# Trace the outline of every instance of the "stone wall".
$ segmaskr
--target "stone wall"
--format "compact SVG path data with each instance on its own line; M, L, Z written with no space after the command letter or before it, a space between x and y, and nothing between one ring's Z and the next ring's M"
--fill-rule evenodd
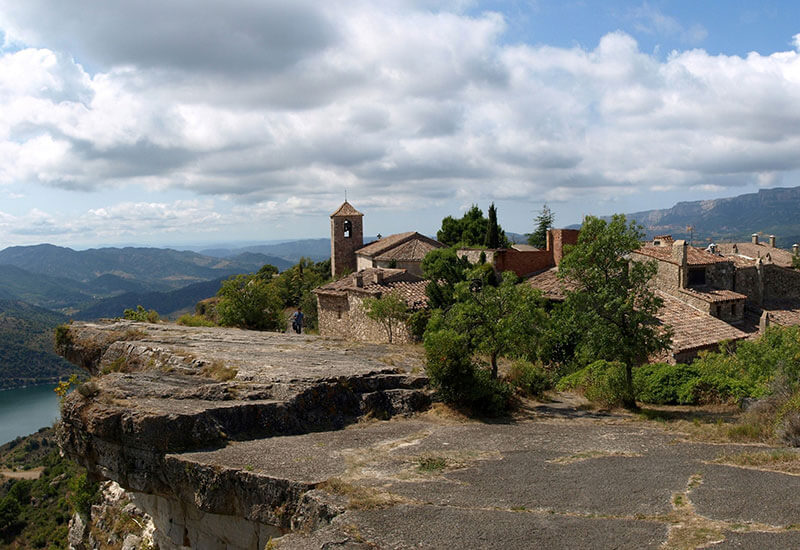
M361 255L356 255L356 271L360 271L369 268L374 267L372 259Z
M367 316L363 306L363 297L354 293L348 293L349 311L350 337L356 340L367 342L385 343L389 341L386 331L382 325ZM393 343L411 343L413 339L406 325L401 323L393 329Z
M632 260L641 262L654 261L656 264L657 270L651 282L654 287L665 290L676 289L680 287L680 280L681 276L679 266L669 262L656 260L652 257L634 252L630 255Z
M319 331L321 336L351 338L351 328L349 304L346 295L337 296L317 294L317 302Z
M734 280L734 291L747 295L749 303L760 305L763 303L762 295L763 289L757 268L754 266L751 267L741 268L736 269Z
M735 274L735 268L733 262L722 262L707 266L706 267L706 284L714 288L724 290L733 290Z
M480 262L481 253L485 255L486 262L494 265L496 250L482 249L465 249L467 248L457 250L457 255L462 258L466 258L473 265L481 263Z
M422 273L421 262L417 261L401 261L397 262L393 267L390 261L377 261L375 267L388 268L393 268L406 269L407 272L422 277L423 275Z
M335 279L346 271L356 271L357 265L355 251L363 247L363 233L362 216L356 215L354 216L336 216L331 218L331 263L332 275ZM349 238L344 236L344 226L346 221L349 221L351 225L351 230Z
M800 271L782 267L772 264L766 264L763 266L764 288L765 300L800 299Z

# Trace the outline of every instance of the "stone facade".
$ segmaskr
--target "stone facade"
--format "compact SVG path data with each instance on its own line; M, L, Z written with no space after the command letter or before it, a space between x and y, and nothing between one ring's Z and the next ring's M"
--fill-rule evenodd
M388 334L382 325L368 317L364 308L364 299L370 297L378 298L386 294L393 293L405 301L410 311L422 309L428 304L425 291L428 281L403 269L369 268L344 277L314 290L317 297L319 326L320 335L328 337L336 337L360 341L381 343L388 342ZM405 324L399 324L393 328L392 339L393 343L407 343L413 341L413 336Z
M363 214L359 212L346 201L330 216L331 222L331 274L335 278L349 271L357 270L355 251L363 247Z

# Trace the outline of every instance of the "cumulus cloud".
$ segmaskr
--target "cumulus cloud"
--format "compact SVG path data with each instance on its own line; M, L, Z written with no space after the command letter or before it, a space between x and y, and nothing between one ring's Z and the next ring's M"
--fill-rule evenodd
M282 1L225 3L204 1L110 3L0 0L0 25L11 45L0 58L0 183L87 191L120 187L184 190L202 197L218 197L265 214L317 214L331 211L347 188L364 205L411 208L454 200L467 203L484 199L537 197L566 200L591 193L601 198L650 190L761 185L800 168L800 55L796 50L744 57L713 55L699 49L672 53L665 61L642 52L633 37L622 32L607 33L594 48L509 45L502 41L507 22L497 12L471 16L451 2ZM171 206L139 203L90 211L73 225L27 216L28 230L95 228L114 219L114 231L135 220L124 213L135 212L157 228L180 228L194 217L215 228L235 220L215 217L203 199L187 218ZM704 29L684 25L645 4L634 14L647 32L686 35L690 44L702 40Z

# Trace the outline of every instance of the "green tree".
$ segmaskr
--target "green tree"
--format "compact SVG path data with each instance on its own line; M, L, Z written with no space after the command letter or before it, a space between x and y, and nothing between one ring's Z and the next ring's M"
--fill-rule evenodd
M256 330L284 330L286 322L283 313L283 303L274 285L255 275L240 274L232 277L223 282L218 293L220 300L217 306L217 312L220 326L234 326Z
M455 285L467 279L467 273L471 267L468 259L458 257L454 248L442 248L433 250L426 255L421 264L423 275L430 281L426 288L426 293L428 300L428 306L433 309L447 309L455 302Z
M484 216L482 211L477 205L473 205L461 218L445 217L442 221L441 229L437 233L437 240L449 246L484 246L487 239L487 232L489 228L489 220ZM497 228L498 238L498 248L510 246L510 242L507 238L503 229L498 224Z
M275 266L271 264L264 264L259 270L256 274L259 277L265 280L270 281L273 277L279 273L279 269Z
M490 361L492 378L497 378L498 370L497 357L510 354L532 356L536 355L535 346L538 340L546 318L542 305L540 293L526 284L517 285L517 276L510 272L504 273L501 283L496 286L490 284L484 270L470 272L481 275L475 279L458 283L455 290L456 301L445 317L446 326L467 337L473 350L478 353L487 355Z
M488 209L488 221L485 242L485 247L493 249L499 248L500 244L499 226L497 220L497 211L493 202Z
M393 343L393 335L397 327L406 322L409 316L408 307L404 300L394 293L387 293L382 296L365 298L363 302L363 306L366 314L369 318L377 322L383 327L386 332L389 344Z
M653 353L670 348L671 334L660 323L656 315L663 304L648 284L657 271L655 262L629 261L630 253L638 249L645 234L635 222L628 224L624 215L614 215L610 222L589 215L584 221L577 244L571 247L559 266L559 277L571 284L574 290L567 291L566 300L567 309L572 312L583 334L580 347L596 359L621 362L625 367L625 393L623 404L627 407L635 408L632 368L644 364Z
M139 322L144 322L157 323L160 319L159 314L154 310L147 310L141 305L137 305L137 309L125 309L123 312L123 318L127 320L131 320Z
M535 229L533 233L528 234L528 244L541 249L545 249L547 245L547 230L553 226L554 216L551 210L545 202L542 209L535 219Z

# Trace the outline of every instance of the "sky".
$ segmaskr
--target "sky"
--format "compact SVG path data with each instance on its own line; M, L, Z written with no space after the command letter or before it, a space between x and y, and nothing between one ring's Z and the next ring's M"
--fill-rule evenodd
M792 1L695 0L691 1L451 0L235 0L108 1L0 0L0 248L46 242L76 248L128 245L177 247L329 236L329 215L346 198L363 213L366 236L414 230L434 235L445 215L459 216L474 203L485 210L494 201L505 230L529 233L544 202L554 211L556 227L580 222L583 216L671 207L675 202L734 196L764 188L800 185L800 3Z

